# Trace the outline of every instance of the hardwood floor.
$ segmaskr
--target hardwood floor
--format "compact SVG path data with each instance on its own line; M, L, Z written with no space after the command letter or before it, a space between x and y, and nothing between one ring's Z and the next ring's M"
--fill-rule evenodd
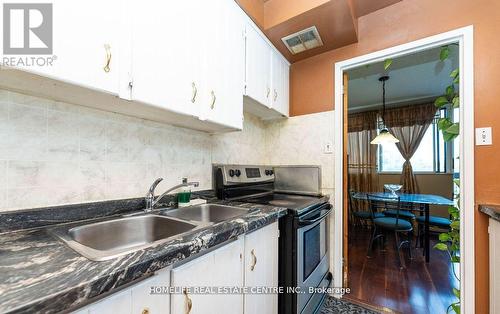
M403 313L445 313L449 304L456 301L452 291L452 287L457 287L458 283L453 275L450 262L446 253L431 248L430 263L425 263L421 248L414 249L415 241L412 242L412 253L413 259L409 259L406 249L404 252L406 269L400 269L392 235L388 236L385 246L385 250L379 245L375 245L371 259L366 256L371 230L367 228L358 227L350 230L349 249L349 273L348 277L351 293L345 297L365 303ZM437 236L431 236L431 247L437 242Z

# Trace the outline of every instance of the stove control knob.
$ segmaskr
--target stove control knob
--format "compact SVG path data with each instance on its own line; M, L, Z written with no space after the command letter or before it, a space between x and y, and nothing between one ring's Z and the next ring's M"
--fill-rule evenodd
M235 169L235 174L238 178L241 174L241 171L237 169L236 171Z
M265 175L269 176L270 174L271 176L271 171L269 170L265 170Z
M234 177L235 173L236 172L232 169L229 170L229 175L230 177Z
M269 170L269 175L273 175L274 173L274 171L273 170Z

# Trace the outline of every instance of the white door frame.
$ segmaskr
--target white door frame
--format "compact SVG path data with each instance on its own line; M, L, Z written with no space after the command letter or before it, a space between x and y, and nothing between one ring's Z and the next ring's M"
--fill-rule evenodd
M343 251L343 132L343 72L349 69L376 62L381 62L388 58L394 58L424 50L445 45L454 42L459 42L460 90L460 190L461 224L460 228L461 256L460 274L461 278L461 313L475 313L475 307L474 222L475 205L474 200L474 86L473 55L473 25L444 33L339 62L335 63L335 99L334 122L337 127L335 137L335 199L333 255L334 261L333 270L335 287L342 287L343 269L342 265Z

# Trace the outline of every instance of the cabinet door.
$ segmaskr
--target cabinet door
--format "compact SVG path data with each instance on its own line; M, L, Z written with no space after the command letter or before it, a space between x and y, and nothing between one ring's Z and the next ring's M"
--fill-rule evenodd
M89 307L88 312L91 314L112 314L116 313L125 314L131 314L131 293L130 289L125 289L106 298L101 301L94 304Z
M280 107L281 97L281 93L283 86L283 63L278 53L277 54L274 50L272 54L271 70L272 84L271 83L272 89L271 94L272 108L279 112Z
M243 12L234 1L220 0L208 1L203 1L207 12L205 16L207 19L205 27L205 45L208 49L204 52L206 60L205 75L204 106L204 111L199 117L226 126L242 129L243 107L244 77L244 29Z
M200 11L196 6L199 0L189 0L177 1L174 6L170 2L150 0L132 0L132 79L133 83L132 92L132 99L182 114L197 116L199 109L199 90L201 85L200 76L201 71L199 54L202 47L198 47L199 29L199 19L197 15Z
M272 95L273 109L284 116L288 116L289 114L289 72L289 67L285 60L277 52L273 52L272 73L272 84L273 88Z
M170 294L151 294L150 292L152 287L170 287L170 269L165 270L161 270L152 277L143 281L132 287L131 291L132 299L132 314L139 314L143 313L156 314L166 314L170 313Z
M246 95L263 105L270 107L272 105L271 98L271 62L272 52L271 48L254 27L256 27L247 23L246 30Z
M278 223L276 222L245 236L245 287L278 287ZM246 294L244 297L244 314L273 314L278 312L277 294Z
M119 0L97 1L99 0L78 1L52 0L52 20L53 24L52 35L52 44L53 50L51 55L36 55L41 60L52 59L47 63L39 61L34 65L18 66L18 68L62 81L111 93L118 94L119 86L120 52L120 31L123 27L122 10L123 6ZM37 47L47 47L46 43L35 32L28 32L30 44L38 43ZM48 18L35 9L29 13L31 23ZM23 38L21 30L12 40L17 41ZM32 55L14 56L31 59ZM26 1L14 1L8 3L25 3Z
M171 287L177 287L180 289L188 287L194 288L201 287L242 286L243 282L242 261L244 239L240 239L172 270L171 277ZM188 289L185 294L173 294L171 297L171 313L176 314L186 314L190 308L189 314L218 313L222 314L237 313L243 313L243 299L242 295L233 294L229 295L215 294L191 294Z
M289 115L290 97L289 92L290 94L290 67L288 63L284 62L283 65L283 84L281 102L281 108L283 108L279 111L285 116L288 117Z

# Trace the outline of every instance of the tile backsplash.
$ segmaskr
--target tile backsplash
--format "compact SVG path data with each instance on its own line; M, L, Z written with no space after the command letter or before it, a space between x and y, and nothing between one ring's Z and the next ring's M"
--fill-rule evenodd
M182 177L200 181L200 189L211 188L211 163L292 164L321 164L323 168L323 187L333 189L333 155L322 154L322 146L325 141L333 141L333 113L329 112L296 117L280 121L266 122L245 113L244 131L214 135L122 115L0 90L0 211L24 208L143 196L154 179L158 177L166 178L157 189L162 190L180 182Z

